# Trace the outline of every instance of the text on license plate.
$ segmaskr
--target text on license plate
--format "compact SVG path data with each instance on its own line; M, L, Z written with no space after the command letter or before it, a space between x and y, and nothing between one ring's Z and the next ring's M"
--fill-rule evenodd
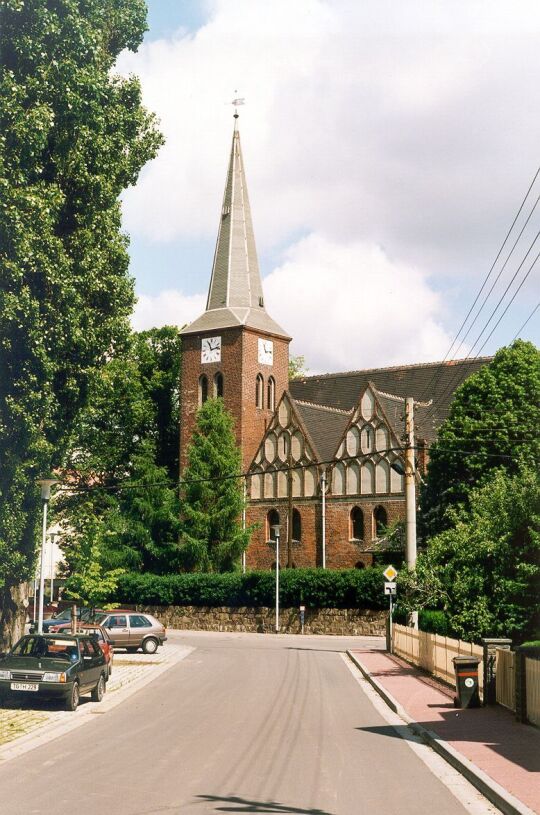
M21 682L12 682L10 688L14 691L38 691L39 687L39 683Z

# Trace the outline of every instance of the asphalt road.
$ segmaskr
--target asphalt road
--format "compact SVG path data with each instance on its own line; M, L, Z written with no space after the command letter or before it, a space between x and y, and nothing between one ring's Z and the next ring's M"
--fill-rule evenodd
M345 664L340 653L359 642L342 638L189 633L174 635L197 650L117 708L65 736L0 766L0 810L3 815L72 815L206 815L210 813L302 813L313 815L464 815L465 809L378 713Z

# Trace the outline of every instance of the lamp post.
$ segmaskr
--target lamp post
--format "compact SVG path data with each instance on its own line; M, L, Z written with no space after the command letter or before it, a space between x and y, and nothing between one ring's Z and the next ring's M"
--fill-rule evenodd
M57 479L53 478L46 478L37 480L37 484L41 487L41 496L43 507L43 522L42 531L40 579L39 611L38 614L38 633L42 633L43 629L44 584L45 572L45 554L47 523L47 516L48 504L50 497L51 487L58 483Z
M271 527L275 537L276 545L276 579L275 602L275 632L279 634L279 570L280 572L279 553L280 525L275 525Z

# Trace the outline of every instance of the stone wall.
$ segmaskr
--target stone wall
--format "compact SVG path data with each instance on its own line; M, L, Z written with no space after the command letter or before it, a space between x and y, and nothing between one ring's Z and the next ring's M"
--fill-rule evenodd
M196 630L234 632L273 633L275 629L275 608L229 607L159 606L144 606L136 605L136 610L153 614L168 628L187 630ZM362 636L384 636L387 612L378 610L346 609L312 609L306 608L304 633L313 634ZM280 611L280 633L301 634L299 609L295 608L285 608Z

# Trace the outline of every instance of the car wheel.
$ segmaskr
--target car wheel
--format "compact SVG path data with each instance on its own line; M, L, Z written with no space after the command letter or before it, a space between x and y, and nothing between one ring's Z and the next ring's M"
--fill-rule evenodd
M97 684L91 693L91 697L92 701L97 702L101 702L103 698L106 688L105 683L105 679L102 673Z
M143 641L142 645L142 649L145 654L154 654L157 650L158 646L158 642L154 637L150 637Z
M80 695L79 686L78 682L74 682L72 686L71 690L66 700L65 705L66 709L73 712L77 709L80 699Z

